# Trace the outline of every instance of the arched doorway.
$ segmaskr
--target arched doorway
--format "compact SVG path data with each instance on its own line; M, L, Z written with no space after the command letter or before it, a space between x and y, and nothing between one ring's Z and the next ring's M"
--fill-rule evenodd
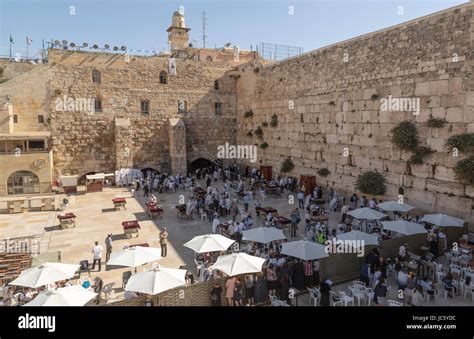
M141 169L141 171L143 175L144 178L146 178L148 174L160 175L160 171L153 168L145 168Z
M7 189L8 195L23 194L31 194L40 193L40 186L39 177L31 171L17 171L10 175L7 181Z
M208 159L204 158L198 158L191 162L188 167L188 171L192 172L191 173L197 170L198 169L200 169L212 166L214 165L214 163Z

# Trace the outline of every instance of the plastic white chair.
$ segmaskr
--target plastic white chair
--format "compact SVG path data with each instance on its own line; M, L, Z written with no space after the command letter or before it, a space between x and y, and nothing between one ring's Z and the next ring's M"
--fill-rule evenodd
M308 287L307 289L309 293L309 303L311 304L312 301L314 301L314 306L317 306L318 301L318 297L316 295L315 291L312 289Z
M403 303L399 301L391 300L387 300L387 305L390 306L395 307L399 307L403 306Z
M339 291L339 293L343 306L348 306L348 304L352 302L353 307L354 305L354 297L351 297L347 295L344 291Z
M464 293L464 298L466 298L468 292L472 293L471 294L472 300L473 303L474 301L474 284L471 280L471 282L469 286L465 286Z
M371 303L374 298L375 294L374 290L371 288L366 288L365 293L365 294L367 298L367 305L370 306L371 306Z
M361 300L365 300L366 298L366 296L363 289L359 289L356 287L349 287L349 289L353 298L357 299L358 303L358 306L360 306L361 302Z
M445 294L444 292L444 299L448 299L447 298L448 293L452 293L452 297L454 298L455 297L454 292L454 288L451 288L449 291L449 287L445 284L447 283L442 282Z

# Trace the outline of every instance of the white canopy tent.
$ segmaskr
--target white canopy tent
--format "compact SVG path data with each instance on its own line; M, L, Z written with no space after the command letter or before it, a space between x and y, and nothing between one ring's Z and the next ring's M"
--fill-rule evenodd
M422 225L404 220L398 220L394 221L382 221L383 229L396 232L402 234L407 235L420 234L427 233L426 229Z
M27 269L21 272L20 276L13 281L9 283L9 285L22 286L26 287L35 288L43 286L57 282L63 280L68 279L73 277L80 266L76 265L59 263L48 263L48 262L38 266Z
M290 256L305 260L314 260L324 258L329 256L326 250L326 246L305 239L303 240L295 241L284 243L282 245L282 252L280 253Z
M97 296L97 293L92 292L78 285L66 287L64 288L60 288L56 290L49 290L43 291L33 300L23 306L83 306L92 299Z
M182 246L189 248L198 253L212 252L223 251L227 250L235 241L233 240L218 234L208 234L206 235L196 236Z

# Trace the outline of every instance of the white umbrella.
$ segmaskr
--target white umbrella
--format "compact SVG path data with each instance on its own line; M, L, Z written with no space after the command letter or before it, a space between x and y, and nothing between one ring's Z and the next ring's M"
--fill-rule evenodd
M404 203L400 203L397 201L388 201L378 204L377 206L385 211L398 212L405 213L415 208L415 207L412 206Z
M242 240L250 241L254 241L256 242L265 244L277 240L287 239L286 238L282 230L278 229L274 227L258 227L258 228L247 230L242 232L243 236Z
M287 255L305 260L314 260L330 256L326 251L326 246L305 239L303 240L295 241L284 243L282 245L282 249L281 253Z
M370 245L377 245L379 244L378 237L376 234L370 234L365 232L357 231L349 231L351 232L342 233L338 235L337 235L336 239L338 240L351 241L359 241L363 246Z
M167 268L158 266L154 268L131 276L125 288L125 291L132 291L151 295L155 295L168 290L185 284L185 276L188 271L181 269Z
M409 235L415 234L428 233L427 232L423 225L422 225L404 220L399 220L395 221L386 221L382 222L383 228L390 231L394 231L402 234Z
M210 268L219 270L223 272L229 276L233 276L241 274L261 272L263 264L265 261L265 259L258 257L249 255L245 253L234 253L232 254L218 257L218 258L215 264Z
M206 235L196 236L192 239L183 245L184 246L189 248L193 250L198 253L213 252L220 251L224 251L228 249L235 241L221 235L217 234L208 234Z
M92 299L97 296L97 293L94 293L85 289L79 285L75 285L67 287L63 288L60 288L56 290L51 290L43 291L33 300L23 306L83 306Z
M382 219L383 218L387 216L386 214L379 212L374 209L368 208L360 208L346 213L357 219L374 220Z
M156 248L148 247L136 246L134 247L128 248L116 253L112 253L110 259L107 263L107 265L125 266L130 267L135 267L154 261L161 259L161 250Z
M465 221L461 219L457 218L444 214L427 214L420 220L422 221L433 224L440 227L463 227Z
M27 269L21 272L20 276L13 281L8 284L11 285L22 286L26 287L35 288L53 283L73 277L80 266L78 265L58 263L45 263L38 266Z

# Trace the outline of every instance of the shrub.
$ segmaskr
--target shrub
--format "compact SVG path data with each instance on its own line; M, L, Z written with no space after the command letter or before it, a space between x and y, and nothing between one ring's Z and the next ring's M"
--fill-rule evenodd
M262 137L263 139L263 131L261 127L259 125L256 130L254 132L257 137L261 139Z
M249 131L247 134L248 137L252 137L253 135L252 131Z
M402 150L414 150L418 145L418 135L417 130L415 124L409 121L402 122L392 130L393 135L392 138L392 143Z
M376 195L381 195L385 194L386 190L385 179L383 175L377 172L372 171L368 171L358 176L356 184L356 188L365 194Z
M326 168L320 168L317 172L319 176L324 177L328 176L330 173L330 171Z
M264 127L268 127L268 123L267 122L263 122L262 125Z
M254 111L250 110L246 112L245 111L244 116L246 118L248 118L253 116L253 112Z
M294 167L294 165L291 159L288 157L282 162L280 170L283 173L290 172Z
M371 96L371 100L376 100L380 97L379 96L378 94L374 94Z
M434 152L431 148L424 146L419 146L413 150L413 154L410 159L409 162L412 164L422 164L423 162L424 157L430 154L434 153Z
M335 106L335 102L333 101L332 101L328 103L330 104L328 105Z
M275 127L278 126L278 118L276 114L274 114L274 116L273 114L271 118L270 125L271 127Z
M461 152L465 152L469 153L474 152L474 133L464 133L466 134L461 134L452 136L447 140L446 145L450 148L456 148Z
M435 128L442 128L448 122L443 118L434 118L431 114L430 116L426 123L428 127Z
M260 146L261 149L265 149L269 146L267 142L263 142Z
M469 156L471 157L458 161L454 168L454 170L456 177L459 181L464 182L471 185L474 184L474 156Z

